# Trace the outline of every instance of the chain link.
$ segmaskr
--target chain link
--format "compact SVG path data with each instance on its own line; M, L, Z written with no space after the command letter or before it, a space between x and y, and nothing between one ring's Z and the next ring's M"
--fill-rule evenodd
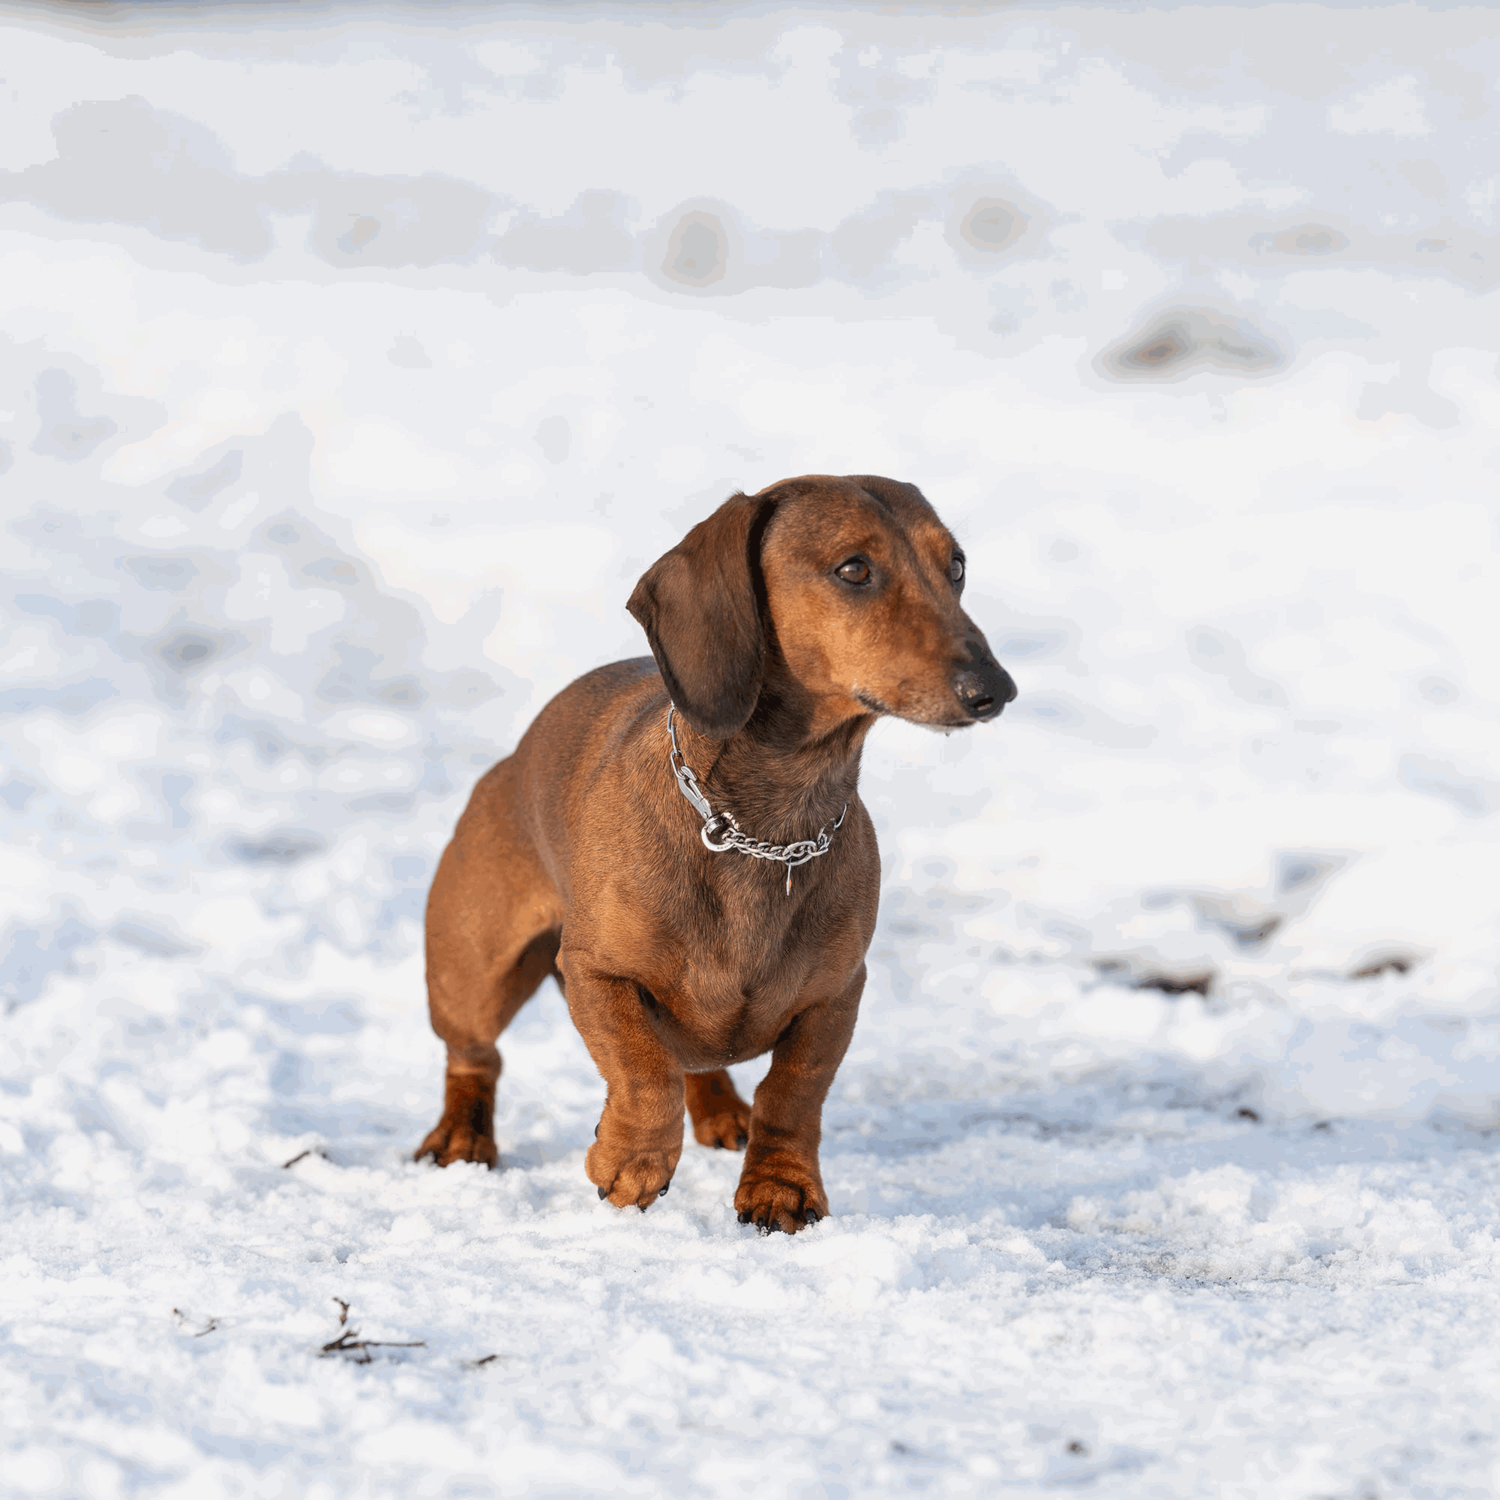
M670 741L669 762L679 790L704 821L700 833L703 844L710 852L719 853L732 849L753 858L786 864L786 895L790 895L792 870L828 852L831 842L829 825L825 825L815 838L779 845L753 838L740 829L732 814L726 811L714 813L695 773L682 757L675 730L675 704L669 704L667 723ZM831 826L832 832L840 829L848 810L847 802L838 818Z

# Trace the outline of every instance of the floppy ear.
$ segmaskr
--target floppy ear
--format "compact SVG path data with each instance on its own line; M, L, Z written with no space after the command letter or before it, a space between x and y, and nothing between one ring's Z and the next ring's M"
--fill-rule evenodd
M766 499L735 494L648 569L637 584L626 606L646 632L653 654L673 702L695 730L715 740L727 739L743 728L755 706L763 676L766 641L761 609L760 542L774 504Z

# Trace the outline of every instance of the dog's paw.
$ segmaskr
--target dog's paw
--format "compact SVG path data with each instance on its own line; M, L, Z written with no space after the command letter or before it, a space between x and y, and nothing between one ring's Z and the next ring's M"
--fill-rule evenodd
M681 1153L660 1150L637 1152L609 1150L597 1141L589 1150L586 1159L586 1172L597 1189L599 1198L621 1208L634 1206L643 1211L660 1196L666 1194Z
M734 1202L740 1224L754 1223L763 1235L775 1231L792 1233L816 1223L828 1215L827 1199L821 1187L809 1174L783 1172L778 1176L752 1174L747 1170L738 1187Z
M748 1141L751 1111L749 1105L737 1100L734 1107L693 1121L693 1130L696 1141L706 1147L743 1151Z
M441 1168L458 1161L478 1162L493 1170L498 1164L498 1150L494 1139L477 1131L468 1122L454 1122L445 1118L430 1132L414 1155L414 1160L432 1159Z
M685 1098L695 1138L699 1144L712 1148L740 1150L748 1144L752 1106L739 1096L727 1070L717 1070L706 1074L688 1074L685 1080Z

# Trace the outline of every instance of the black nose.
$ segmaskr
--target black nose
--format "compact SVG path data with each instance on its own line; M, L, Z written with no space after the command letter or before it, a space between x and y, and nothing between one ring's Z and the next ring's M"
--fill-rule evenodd
M985 721L998 715L1017 695L1016 685L1009 675L986 653L970 645L971 663L956 672L952 680L953 690L966 712L976 721Z

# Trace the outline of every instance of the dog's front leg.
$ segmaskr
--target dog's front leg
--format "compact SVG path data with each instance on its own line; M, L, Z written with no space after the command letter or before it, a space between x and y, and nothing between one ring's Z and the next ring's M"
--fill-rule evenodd
M646 1000L635 983L602 975L566 955L563 961L567 1001L573 1020L607 1086L606 1104L586 1159L586 1170L602 1198L619 1207L635 1205L643 1211L666 1191L682 1153L684 1130L685 1087L683 1066L663 1046L645 1013Z
M741 1223L753 1222L764 1232L779 1230L791 1234L829 1214L818 1161L823 1103L853 1031L866 973L862 964L847 987L835 1000L817 1003L800 1012L774 1045L772 1065L755 1092L746 1157L734 1203Z

